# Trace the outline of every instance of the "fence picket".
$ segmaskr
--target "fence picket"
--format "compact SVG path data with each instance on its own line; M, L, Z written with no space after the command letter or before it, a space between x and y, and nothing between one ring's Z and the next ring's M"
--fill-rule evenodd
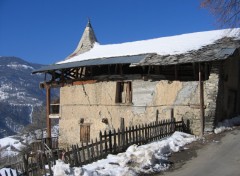
M96 145L96 159L99 159L100 155L99 154L99 147L98 147L100 143L98 141L96 137L95 141Z
M124 147L125 149L127 145L128 146L131 142L129 141L129 137L128 136L130 132L130 126L129 128L127 127L126 126L125 133L125 143Z
M114 147L113 152L116 153L117 152L116 145L117 147L116 138L116 130L114 128L113 132L114 140L113 149Z
M77 154L78 162L80 166L82 162L80 161L82 160L81 157L81 148L80 150L78 143L76 146Z
M94 162L95 158L95 152L94 148L95 144L94 145L93 140L91 140L91 157Z
M100 157L103 158L103 150L102 137L102 132L100 130L100 142L99 140L100 144Z
M120 152L121 150L121 143L122 145L121 138L121 133L119 127L118 130L118 134L117 132L118 140L118 144L117 151Z
M109 142L109 152L112 153L112 134L110 129L108 134Z
M91 160L90 149L88 142L86 142L86 143L87 157L88 157L87 160L91 162L92 158Z

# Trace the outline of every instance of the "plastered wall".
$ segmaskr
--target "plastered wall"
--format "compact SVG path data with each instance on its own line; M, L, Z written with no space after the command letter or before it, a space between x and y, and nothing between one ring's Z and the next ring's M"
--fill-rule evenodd
M110 130L114 128L116 129L120 127L120 119L125 118L125 126L137 125L139 124L152 122L158 119L158 120L170 118L171 110L172 108L174 111L174 117L178 120L184 118L185 120L190 119L192 133L199 134L200 130L199 103L199 87L197 81L186 82L172 81L174 82L166 81L155 81L155 82L139 80L132 81L133 100L132 104L115 104L116 82L101 82L90 84L61 87L60 94L61 116L59 124L60 126L60 137L59 141L61 146L66 146L70 144L75 144L80 142L80 119L84 119L84 123L90 123L90 137L93 139L97 138L99 134L99 130ZM108 119L108 125L102 122L103 118ZM205 99L209 98L205 94Z

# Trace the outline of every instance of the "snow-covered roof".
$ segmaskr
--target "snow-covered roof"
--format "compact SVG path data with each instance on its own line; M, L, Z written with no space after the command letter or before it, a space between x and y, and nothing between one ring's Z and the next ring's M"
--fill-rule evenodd
M128 56L151 53L155 53L162 56L167 55L174 55L186 53L190 51L197 50L207 45L213 44L218 40L225 37L237 38L239 37L240 27L235 29L229 29L217 30L201 32L192 33L179 35L146 40L116 44L112 44L102 45L98 43L95 43L93 48L89 51L78 55L71 58L67 60L61 61L55 64L62 64L71 62L82 61L93 59L106 58L113 57Z
M33 74L51 71L81 67L86 66L91 66L111 64L128 64L137 66L152 65L174 65L187 63L204 62L208 62L226 59L233 55L240 46L240 40L239 36L240 32L240 28L233 29L226 29L192 33L160 38L119 44L100 45L99 43L95 43L93 48L89 51L69 58L52 65L46 66L32 72Z

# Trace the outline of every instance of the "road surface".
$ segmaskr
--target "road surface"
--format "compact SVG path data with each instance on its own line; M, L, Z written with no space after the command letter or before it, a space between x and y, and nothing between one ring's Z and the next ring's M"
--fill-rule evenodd
M160 174L166 176L240 176L240 128L238 128L229 132L223 137L218 141L214 141L202 148L197 151L197 156L191 160L187 161L182 167L172 171Z

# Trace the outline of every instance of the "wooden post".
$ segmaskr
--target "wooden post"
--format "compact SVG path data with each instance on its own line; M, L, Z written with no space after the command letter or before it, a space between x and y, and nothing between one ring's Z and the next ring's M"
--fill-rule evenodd
M204 133L204 99L203 88L202 73L201 69L201 65L199 62L199 84L200 90L199 88L200 92L200 114L201 128L201 132L200 136L202 137Z
M158 122L159 116L159 110L156 110L156 122Z
M121 137L121 145L124 146L125 142L125 125L124 118L119 119L121 120L120 123Z
M50 92L50 87L46 85L46 119L47 133L47 138L49 138L50 140L51 136L51 119L49 118L50 112L50 94L51 90Z
M174 117L174 109L172 107L170 110L170 119L173 119Z

